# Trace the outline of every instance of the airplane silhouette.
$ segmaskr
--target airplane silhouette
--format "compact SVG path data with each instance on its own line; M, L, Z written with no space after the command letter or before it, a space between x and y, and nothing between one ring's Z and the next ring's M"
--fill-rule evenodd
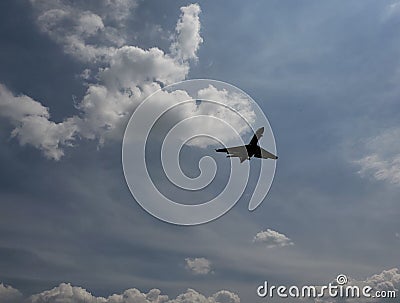
M232 147L226 148L216 149L216 152L224 152L228 154L227 157L239 157L241 163L246 160L250 160L253 156L257 158L270 159L274 159L275 161L278 157L267 151L259 146L258 143L259 139L263 136L264 130L263 126L256 131L249 144L241 146Z

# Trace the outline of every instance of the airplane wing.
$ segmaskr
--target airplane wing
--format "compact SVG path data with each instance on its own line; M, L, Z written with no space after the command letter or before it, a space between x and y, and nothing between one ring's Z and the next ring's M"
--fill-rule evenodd
M264 131L264 127L262 127L258 129L253 136L249 144L250 145L257 145L257 144L259 140L263 135Z
M237 146L235 147L225 148L215 150L218 152L225 152L228 154L227 157L239 157L241 163L247 159L249 158L246 147L244 146Z
M256 153L254 156L254 157L266 159L275 159L279 158L275 155L271 153L260 147L260 152Z

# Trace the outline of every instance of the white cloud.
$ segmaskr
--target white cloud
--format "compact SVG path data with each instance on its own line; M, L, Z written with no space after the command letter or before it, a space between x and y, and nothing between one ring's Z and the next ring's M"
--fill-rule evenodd
M22 293L10 286L5 285L2 283L0 283L0 303L18 303L22 301Z
M102 16L105 20L116 21L120 23L127 19L131 13L131 10L137 6L138 1L134 0L103 0L99 1L96 1L96 5L100 4L100 8L102 11Z
M269 247L283 247L293 245L295 244L286 236L285 235L273 230L269 229L265 230L267 231L259 231L253 239L254 244L255 243L259 243L266 244L268 248Z
M178 22L176 26L176 31L177 33L176 40L171 46L171 52L183 60L193 59L197 59L196 53L200 45L204 41L200 35L200 31L201 23L200 25L199 15L201 11L199 4L192 4L185 7L180 8L182 13Z
M14 96L4 85L0 84L0 115L7 117L14 121L18 121L22 119L27 116L40 116L48 118L49 116L48 108L45 107L38 102L34 100L27 96L22 95L18 96Z
M57 287L50 290L44 291L41 293L33 295L26 302L35 303L50 303L54 302L75 303L95 303L106 302L106 299L101 297L97 298L95 297L84 289L79 287L73 287L69 284L62 283Z
M139 86L144 83L156 81L168 84L185 79L190 67L185 63L180 63L158 48L152 48L148 50L144 50L138 47L130 46L124 46L115 51L110 60L109 66L101 70L98 75L107 87L114 90L120 88L125 88Z
M372 289L370 293L373 297L377 291L394 291L398 292L400 288L400 273L398 268L393 268L391 269L382 271L381 273L372 276L363 281L361 281L354 279L348 278L348 283L344 286L358 286L361 291L364 286L370 286ZM360 298L327 298L315 300L316 303L320 303L351 302L360 302ZM361 302L376 303L391 302L395 302L395 299L385 298L367 298L363 297Z
M0 105L2 109L1 116L9 118L15 127L11 135L18 139L21 145L29 144L41 150L46 157L58 160L63 156L65 147L72 146L77 139L83 138L98 141L101 146L106 140L121 140L125 126L132 113L144 98L163 86L186 79L190 67L187 60L196 58L196 53L202 40L200 36L199 5L193 4L181 8L182 13L176 27L176 38L171 47L170 55L156 47L146 50L136 46L127 45L120 47L107 43L87 44L85 39L99 36L109 27L105 19L105 9L101 9L102 5L124 7L125 1L101 1L99 9L90 12L83 2L78 1L72 6L63 1L31 0L38 13L37 21L41 29L57 42L63 45L65 52L79 59L90 62L89 68L85 68L81 76L84 81L90 79L90 83L84 83L88 88L82 100L74 100L78 113L59 123L51 121L49 109L27 96L13 94L5 86L0 86ZM240 135L250 130L247 123L252 124L256 119L251 100L241 95L211 86L199 90L194 98L218 101L232 109L206 102L188 104L180 107L175 116L171 117L175 123L197 115L213 116L229 122ZM224 137L228 143L232 139L216 120L198 118L191 121L193 129L201 129L220 138ZM164 108L167 103L173 105L178 94L165 92L161 101L155 103L155 111ZM200 137L187 142L191 146L206 147L216 142L204 137ZM192 99L186 92L185 99ZM240 112L241 117L234 112Z
M212 272L211 262L207 259L202 257L200 258L186 258L185 261L186 262L185 266L187 270L194 274L199 275L204 275L208 274Z
M121 140L125 126L132 113L144 98L165 85L184 80L189 72L188 60L196 57L196 52L201 42L199 17L200 7L196 4L181 8L182 13L176 27L176 38L171 47L171 55L156 47L146 50L136 46L127 46L118 47L107 44L86 44L86 38L101 34L107 28L103 9L95 11L83 10L85 2L78 2L73 6L68 5L63 1L34 0L33 3L38 12L38 23L43 31L56 41L62 44L66 53L92 64L82 72L83 81L90 79L90 83L84 83L88 88L82 100L74 100L74 104L79 112L59 123L51 121L49 109L27 96L13 94L5 86L0 86L0 104L2 111L0 115L11 120L15 128L12 134L22 145L29 144L43 151L46 157L58 160L64 155L64 148L73 145L76 140L82 138L98 141L101 146L106 140ZM197 115L214 116L230 123L241 135L249 130L247 123L235 112L239 112L250 125L256 120L251 101L244 96L210 86L200 90L194 98L214 100L231 107L233 111L225 107L205 102L199 104L193 103L180 107L177 114L171 118L178 122ZM202 129L220 138L224 137L227 142L231 139L224 128L214 120L205 121L201 118L193 120L193 129ZM172 105L177 102L177 97L192 98L185 92L184 96L165 92L162 99L153 106L155 111L164 108L168 104ZM215 142L203 137L199 137L188 142L191 146L206 147ZM109 2L105 0L98 5L119 5L124 6L125 1ZM94 72L93 63L97 66L97 72Z
M395 157L391 159L384 159L376 154L372 154L355 161L361 168L358 172L362 177L368 176L372 177L377 180L383 181L387 181L392 184L400 185L400 155Z
M87 67L82 74L84 78L89 78L98 82L89 84L85 95L81 101L77 102L76 106L79 111L77 115L65 119L60 123L56 123L50 120L50 110L28 96L12 94L5 86L0 85L0 116L8 118L15 127L12 136L17 138L21 145L29 144L41 150L46 157L58 160L65 154L63 148L70 146L78 138L97 139L101 145L108 138L122 138L123 128L131 114L139 103L148 95L164 85L185 79L189 71L189 64L184 60L179 60L172 55L164 53L161 49L155 48L145 50L135 46L127 46L117 47L109 41L105 41L97 36L111 27L107 25L107 20L118 20L122 22L126 17L126 11L132 7L130 1L120 0L103 0L94 4L95 12L89 10L85 1L78 1L72 6L66 1L30 0L37 12L37 21L41 29L57 42L63 45L65 52L80 60L97 64L98 74L94 76ZM182 7L182 13L177 32L177 36L186 31L185 26L193 26L189 23L184 22L186 14L193 15L194 6L189 5L187 10ZM86 39L96 36L98 44L87 44ZM119 30L116 24L111 30Z
M104 25L102 20L101 17L91 12L83 12L79 17L76 28L74 29L80 34L89 37L104 29Z
M38 14L37 21L39 27L43 32L47 33L52 40L61 45L66 53L73 56L77 59L86 62L91 62L108 58L113 53L112 41L108 41L110 45L96 45L87 43L88 38L95 36L99 36L104 33L105 27L103 20L100 16L90 11L83 10L78 6L71 6L67 5L62 1L56 1L52 2L46 1L32 1L33 5L36 9Z
M49 120L50 116L48 109L36 101L25 95L16 96L9 91L5 86L0 84L0 116L7 117L15 127L12 133L12 137L17 137L21 145L29 144L43 151L46 157L58 160L64 153L62 148L66 146L70 146L75 137L78 127L73 119L67 119L60 123L56 123Z
M81 303L187 303L191 302L212 303L240 303L239 297L234 293L224 290L220 291L209 297L203 295L192 289L188 289L185 293L178 295L175 299L169 300L168 296L162 295L160 289L152 289L147 293L143 293L137 289L133 288L125 291L121 294L114 294L108 297L97 297L93 295L85 289L70 285L72 284L63 283L51 290L47 290L24 299L25 303ZM22 300L22 294L17 290L11 287L0 284L0 303L20 303Z
M61 0L30 0L37 15L37 24L42 31L48 34L50 38L63 47L65 52L79 60L86 62L108 61L117 47L122 46L127 43L126 36L126 20L137 5L137 1L124 0L76 1L72 2ZM197 52L203 40L200 34L201 23L199 17L201 10L199 4L191 4L181 8L181 14L176 26L176 33L173 38L173 42L170 48L173 57L182 61L186 61L190 59L197 59ZM102 41L102 46L93 42L93 38Z
M251 101L242 94L235 93L224 89L219 90L210 84L208 87L198 91L197 96L198 99L216 101L223 105L207 102L203 102L197 107L193 109L193 114L216 117L224 121L229 121L229 123L239 134L243 134L250 130L249 125L252 125L256 119L256 115ZM198 125L192 125L196 129L201 129L213 134L216 138L224 138L225 142L228 142L234 139L235 134L231 133L227 133L225 129L220 126L215 120L206 118L197 120ZM206 147L212 142L206 138L199 138L189 141L187 145L192 145L202 147Z
M354 161L360 168L357 172L363 177L369 177L376 180L383 181L399 186L400 184L400 142L398 139L400 136L400 128L393 128L395 129L390 129L383 132L377 136L366 140L363 147L365 155L359 159Z
M192 302L205 303L209 303L210 301L208 298L192 289L188 289L185 293L178 295L176 299L170 301L167 303L187 303Z
M62 0L31 0L32 5L37 15L37 23L40 29L47 34L57 43L63 46L65 52L82 61L91 62L101 60L105 60L111 55L114 50L113 46L121 46L126 42L125 23L132 10L138 3L133 0L110 0L88 1L79 0L73 2ZM88 38L97 38L106 45L88 44Z

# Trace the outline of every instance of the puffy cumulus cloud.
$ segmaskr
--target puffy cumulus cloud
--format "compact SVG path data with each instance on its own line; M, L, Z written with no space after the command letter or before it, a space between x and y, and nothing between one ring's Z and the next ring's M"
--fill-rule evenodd
M269 247L283 247L287 246L294 245L290 238L289 238L285 235L273 230L269 229L265 230L267 231L259 231L253 239L254 244L255 243L259 243L266 244L268 248Z
M140 87L143 83L150 82L160 82L164 84L170 84L185 79L190 67L185 63L179 63L173 58L166 54L161 50L157 48L152 48L148 50L144 50L138 47L129 46L125 46L116 50L110 61L109 66L101 70L98 75L100 79L104 82L107 87L114 90L120 88L127 88L135 85Z
M106 299L101 297L97 298L95 297L84 289L79 287L74 287L69 284L63 283L56 287L50 290L44 291L41 293L33 295L26 302L35 303L51 303L55 302L72 303L100 303L106 302Z
M10 286L5 285L2 283L0 283L0 303L18 303L22 302L22 297L23 297L21 292L17 290Z
M89 37L104 29L104 25L101 17L91 12L83 12L79 17L76 28L75 28L78 33L83 36L87 36Z
M162 295L160 290L156 289L149 290L149 293L143 293L136 289L129 289L120 294L113 294L107 298L94 296L85 289L78 287L71 286L71 284L62 283L59 286L47 291L33 295L26 301L30 303L54 303L58 302L69 303L162 303L168 301L168 296Z
M63 46L65 52L84 62L108 61L116 49L127 43L125 23L133 8L137 6L137 2L129 0L102 0L96 1L92 0L86 1L80 0L72 2L65 0L30 0L37 15L37 23L40 29L47 34L57 43ZM172 56L181 61L186 61L190 59L197 59L197 52L203 40L200 34L201 23L199 17L201 10L199 4L191 4L181 8L181 14L176 26L176 32L173 38L174 42L170 46Z
M89 68L85 69L82 75L85 81L90 78L91 83L85 83L87 90L82 100L76 100L76 107L79 112L74 116L65 119L60 124L50 120L50 110L28 96L12 94L5 86L0 85L0 96L1 116L8 118L15 126L12 136L16 137L22 145L29 144L41 150L47 157L57 160L63 156L64 152L63 148L72 145L77 138L98 139L101 145L108 138L121 138L123 133L123 128L131 114L144 98L164 85L185 79L189 71L189 65L187 61L176 58L174 54L167 54L157 48L145 50L135 46L125 46L119 47L99 36L109 29L112 23L112 30L118 30L123 25L115 25L116 21L120 21L126 18L126 12L134 5L124 0L75 1L73 6L70 1L54 0L30 0L37 13L37 21L41 29L57 42L63 45L65 52L79 59L90 62ZM179 26L178 37L185 29L185 22ZM193 14L191 10L182 12L181 19L186 19L185 14ZM97 66L98 74L92 74L93 66ZM88 44L87 39L97 37L91 40L93 44Z
M213 295L213 300L217 303L240 303L240 298L235 294L229 291L223 290L222 290Z
M181 15L179 20L176 26L177 35L175 39L176 40L171 46L171 52L183 60L193 59L197 59L196 53L200 45L204 41L200 35L200 30L201 24L199 19L199 15L201 11L199 4L192 4L181 8Z
M359 302L362 298L362 302L375 303L396 302L396 299L387 297L388 292L396 292L396 297L398 296L398 292L400 288L400 273L398 268L393 268L391 269L382 271L381 273L373 275L362 281L354 279L348 278L348 282L343 286L358 287L360 290L360 294L361 298L343 298L339 297L335 298L330 298L316 299L315 302L318 303L326 303L347 302L352 303ZM371 288L370 294L372 298L362 297L362 289L368 286ZM386 295L386 298L382 297ZM333 280L333 285L335 282Z
M106 40L106 33L110 29L104 25L102 17L91 11L83 9L79 3L74 6L68 5L66 1L61 1L31 0L33 6L36 10L37 14L37 23L42 31L48 34L50 38L63 47L65 52L82 61L89 62L100 60L104 60L111 56L114 50L113 41L108 40L106 45L102 45L90 44L87 42L89 38L98 37L96 38Z
M364 142L364 151L365 155L359 159L355 160L354 163L359 166L358 174L364 177L368 177L376 180L383 181L399 186L400 184L400 142L398 139L400 135L400 128L393 128L385 131L379 135L369 139Z
M132 9L136 7L138 1L132 0L99 0L101 1L96 0L94 5L100 5L99 10L101 10L101 14L104 19L108 21L115 21L119 24L128 18L130 14Z
M211 297L207 297L203 295L192 289L188 289L186 292L180 295L175 299L167 302L168 303L190 303L194 302L199 303L240 303L240 298L235 294L231 292L224 290L218 292L212 296Z
M102 0L96 5L90 1L75 1L73 7L70 1L31 0L37 11L38 26L52 38L62 44L67 53L90 63L81 75L87 88L82 100L74 100L78 113L59 123L51 122L49 109L27 96L12 94L5 86L0 86L0 92L2 111L0 115L10 119L15 126L12 135L23 145L29 144L41 150L46 157L58 160L63 156L65 147L75 145L77 139L97 140L101 146L107 140L121 140L125 126L132 113L144 98L165 85L184 80L188 75L190 66L188 60L196 57L196 53L202 40L200 36L199 6L195 4L180 8L182 12L176 27L176 38L171 47L171 53L166 53L158 48L143 49L137 46L124 45L120 47L98 38L109 26L110 20L123 19L123 16L113 18L107 15L105 7L110 7L111 13L116 5L120 9L126 5L125 1ZM182 99L200 99L216 101L223 105L210 102L193 102L183 105L169 117L171 124L196 116L202 118L192 119L190 128L211 133L218 138L223 138L227 143L236 139L238 135L228 132L218 121L206 118L212 116L224 121L228 121L240 136L251 129L247 126L255 121L255 113L252 107L252 102L246 96L211 86L198 90L197 95L191 97L185 92L163 92L159 101L154 103L152 111L159 112ZM189 146L206 147L216 142L205 137L198 137L187 142ZM86 39L95 37L89 40L98 44L87 44ZM179 138L187 139L187 132Z
M400 273L398 268L391 268L393 269L386 270L378 274L376 274L368 278L364 281L365 284L370 285L373 289L382 290L399 290L400 288Z
M237 133L241 135L251 130L249 126L255 122L256 116L251 100L244 95L229 91L225 89L218 89L211 85L198 91L197 96L198 100L207 100L200 103L200 105L193 108L193 115L204 115L204 119L197 119L197 124L192 125L196 129L200 129L212 134L217 138L224 138L225 142L233 142L236 136L234 133L228 132L215 120L210 119L207 117L215 117L229 123ZM206 147L214 142L206 138L199 137L188 142L188 145L202 147Z
M152 289L147 293L143 293L137 289L133 288L125 291L121 294L114 294L108 297L97 297L93 295L85 289L65 283L61 283L58 287L33 295L28 298L23 298L22 294L17 290L11 287L0 284L0 303L21 303L22 301L28 303L116 303L190 303L194 302L203 303L240 303L239 297L234 293L224 290L220 291L209 297L203 295L192 289L188 289L186 292L179 295L174 299L169 299L167 295L162 295L160 289Z
M63 147L70 146L75 138L78 128L73 118L70 118L60 123L56 123L49 120L50 116L48 109L38 102L27 96L23 95L16 96L3 85L0 84L0 116L8 118L15 127L12 132L12 136L18 138L21 145L29 144L43 151L46 157L58 160L64 154Z
M182 13L176 27L176 38L171 47L171 53L167 53L156 47L146 50L136 46L113 46L106 43L93 45L87 44L85 39L101 34L108 27L105 16L104 9L96 9L96 5L87 5L82 1L78 1L72 6L64 1L31 0L38 12L38 23L49 36L63 44L67 53L91 62L90 68L85 68L81 76L87 88L85 95L79 100L74 100L78 113L59 123L51 122L49 109L27 96L12 94L5 86L0 87L1 116L9 118L15 126L12 134L22 145L29 144L43 151L46 157L58 160L63 156L65 147L75 145L76 140L83 138L98 141L101 146L107 139L120 140L125 126L132 113L144 98L165 85L183 80L188 76L190 66L187 60L194 58L201 40L198 16L200 8L196 3L182 8ZM227 142L234 139L216 120L207 119L210 115L229 122L240 135L250 130L247 124L252 124L256 119L251 101L242 95L209 86L198 91L196 96L191 97L185 92L163 92L160 99L154 104L153 111L159 112L183 99L201 99L217 101L223 105L207 102L193 102L180 106L173 116L169 116L171 124L196 116L204 116L198 119L192 119L191 128L213 133L217 138L224 138ZM204 137L198 137L186 143L193 146L206 147L216 142ZM123 7L124 1L107 1L107 5ZM188 42L189 36L198 42ZM187 134L182 134L181 138L187 139ZM105 0L98 3L101 8ZM97 67L96 73L93 66Z
M48 118L49 116L48 108L44 107L43 105L29 97L24 95L14 96L4 85L0 84L0 115L7 117L14 121L18 121L22 119L27 116L40 116Z
M253 107L253 101L246 96L223 88L217 88L212 85L197 90L189 92L182 90L167 89L159 92L146 101L150 103L146 108L146 112L141 107L141 115L152 116L156 113L163 114L163 122L168 129L182 122L181 126L174 130L167 143L173 145L179 145L184 142L186 145L204 148L218 144L215 140L207 136L207 134L219 139L223 139L224 145L238 144L242 143L240 136L252 130L249 125L255 124L256 118L255 110ZM164 125L157 125L153 130L163 129ZM135 130L135 134L139 131Z
M186 258L185 261L185 266L187 270L196 275L204 275L208 274L212 272L212 268L211 263L208 259L202 257L200 258Z
M74 9L82 11L92 11L102 17L106 22L115 21L123 21L127 19L132 12L132 11L137 5L139 1L131 0L76 0L72 1L64 0L30 0L31 4L37 9L39 13L47 11L51 9L58 8L68 11ZM115 23L114 26L121 26L121 24Z
M91 0L87 1L79 0L74 2L63 0L31 0L32 5L37 15L37 23L42 31L46 33L56 42L64 47L64 51L69 54L82 61L89 62L100 60L107 60L112 54L115 49L113 45L118 47L126 43L125 22L132 10L137 4L135 0L101 0L95 1ZM104 45L89 43L89 37L92 41L94 37Z
M12 137L17 137L21 146L28 144L33 146L43 151L44 155L50 159L59 160L64 154L63 148L66 146L73 146L73 142L75 139L75 135L77 131L77 126L73 118L70 118L60 123L55 123L44 117L36 116L27 116L20 121L20 125L15 128L12 132Z

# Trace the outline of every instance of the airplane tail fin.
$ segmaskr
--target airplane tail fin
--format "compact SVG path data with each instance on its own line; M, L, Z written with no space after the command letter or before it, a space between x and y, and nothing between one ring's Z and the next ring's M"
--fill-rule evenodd
M262 127L258 129L254 134L249 144L250 145L255 146L257 145L259 140L263 135L264 131L264 127Z

